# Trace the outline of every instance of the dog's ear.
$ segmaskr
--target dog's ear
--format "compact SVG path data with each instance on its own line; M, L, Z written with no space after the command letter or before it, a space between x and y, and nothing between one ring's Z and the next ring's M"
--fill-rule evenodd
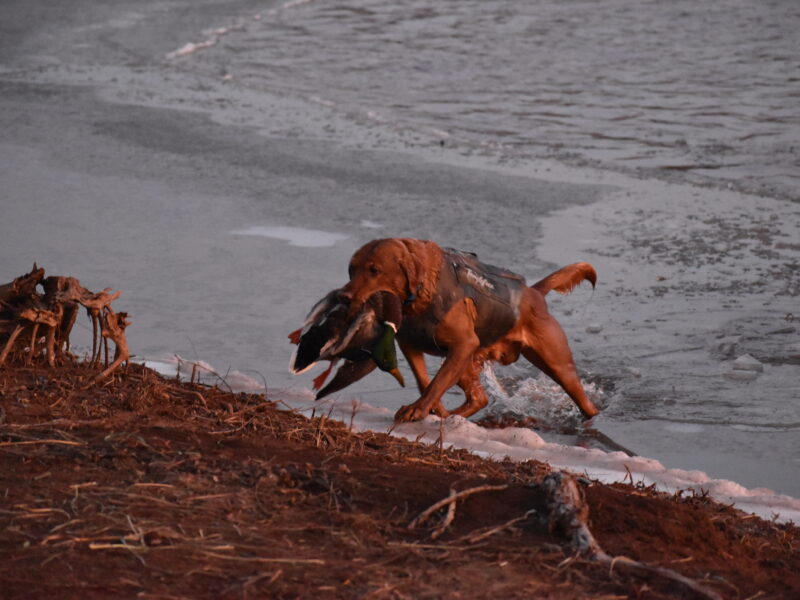
M398 261L400 267L406 276L408 287L406 301L410 298L415 299L419 298L423 305L431 300L435 291L441 269L443 254L442 250L435 242L415 239L403 238L399 240L405 249Z
M418 240L402 240L403 250L399 259L398 264L405 276L407 281L406 298L403 300L414 299L422 285L421 267L419 263L419 258L414 254L415 247L413 243Z

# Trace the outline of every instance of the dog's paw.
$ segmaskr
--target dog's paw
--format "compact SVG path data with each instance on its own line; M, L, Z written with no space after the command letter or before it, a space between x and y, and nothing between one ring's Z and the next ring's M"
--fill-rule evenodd
M416 421L423 419L429 414L429 411L422 410L420 406L416 403L403 406L396 412L394 419L397 423Z
M430 408L428 415L429 414L438 416L443 419L449 417L452 413L443 407L440 401Z

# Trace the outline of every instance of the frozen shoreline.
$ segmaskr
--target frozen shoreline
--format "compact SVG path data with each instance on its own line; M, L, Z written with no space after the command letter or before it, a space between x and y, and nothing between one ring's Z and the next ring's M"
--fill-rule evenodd
M472 251L534 279L556 263L590 258L601 272L602 287L588 305L586 294L552 302L567 330L580 367L629 387L647 402L660 402L659 421L635 419L613 402L598 425L620 444L686 469L696 468L693 444L703 444L709 473L798 495L796 431L744 434L719 447L719 435L692 406L690 423L701 431L662 431L688 396L703 396L710 383L699 370L715 365L713 389L734 389L756 401L765 381L781 384L764 392L788 394L779 418L790 422L797 363L769 364L755 384L726 383L718 378L727 363L713 352L722 343L764 346L771 340L696 340L726 333L727 321L748 317L777 320L797 296L774 296L779 288L747 289L762 280L770 258L747 257L746 267L753 269L730 294L730 320L717 309L721 301L718 290L697 290L691 301L673 291L707 272L687 265L682 276L668 262L670 245L650 262L653 246L625 253L631 231L647 244L672 230L672 246L680 246L683 221L664 215L650 228L647 220L667 197L693 203L725 226L748 221L749 215L779 215L785 224L799 223L796 204L657 182L635 181L613 173L571 169L541 161L513 169L438 147L404 154L389 134L340 122L323 105L299 107L291 98L259 94L137 59L132 52L73 44L86 30L65 28L46 46L36 45L36 35L51 36L64 14L30 26L38 54L3 57L0 150L0 177L4 182L0 272L7 280L29 269L35 259L55 272L72 272L91 288L103 283L124 289L120 305L132 313L131 346L141 359L176 354L208 361L221 369L263 374L272 389L303 383L284 372L290 351L285 339L314 299L343 282L350 253L364 241L377 236L411 235L463 247L465 231ZM345 237L319 249L288 245L285 239L231 234L252 227L290 227L318 230ZM409 398L374 377L346 391L386 411ZM121 7L117 29L132 48L165 54L175 42L150 29L153 40L134 40L137 21ZM781 238L780 260L791 264L800 249L796 238ZM632 357L662 352L667 359L616 360L623 348L637 349ZM668 382L667 373L680 378L678 389L643 387L640 382ZM747 335L780 327L741 321ZM604 327L600 335L584 334L587 324L597 321ZM736 269L736 256L709 271ZM796 281L791 274L771 279L769 286ZM797 341L796 333L785 334L787 348ZM654 321L667 315L677 329ZM113 26L100 23L98 35ZM624 365L643 375L620 371ZM679 316L694 311L694 321ZM167 19L176 17L162 6Z
M317 402L309 389L295 388L291 389L267 389L267 395L271 400L308 417L326 415L344 423L356 431L372 431L430 444L440 444L440 436L444 446L467 450L485 458L521 461L536 460L606 483L621 482L640 483L645 486L655 485L658 490L673 494L682 490L686 493L709 494L718 501L757 515L767 520L776 519L781 522L800 522L800 500L762 487L749 489L733 481L714 478L699 470L669 469L655 459L590 448L584 448L549 442L528 428L510 427L499 429L487 429L460 416L451 416L443 421L431 415L421 422L394 424L394 409L372 406L355 394L343 392L331 398ZM229 387L235 392L264 393L264 384L246 374L236 371L226 374L223 381L212 365L197 363L178 361L147 361L145 365L168 377L180 376L185 379L190 374L200 380Z

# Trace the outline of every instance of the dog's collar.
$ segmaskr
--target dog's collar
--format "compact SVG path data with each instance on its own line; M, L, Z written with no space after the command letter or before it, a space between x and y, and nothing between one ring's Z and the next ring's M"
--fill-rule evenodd
M403 306L409 306L417 299L417 295L423 285L420 282L417 286L416 291L409 294L403 302Z

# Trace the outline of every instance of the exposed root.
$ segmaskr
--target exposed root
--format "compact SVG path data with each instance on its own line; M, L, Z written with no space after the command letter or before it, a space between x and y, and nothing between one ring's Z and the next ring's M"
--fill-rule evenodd
M475 544L507 529L509 529L518 523L525 521L537 512L536 509L531 509L522 516L513 518L503 524L486 529L472 532L456 541L464 541L471 544Z
M120 295L121 291L112 293L110 287L96 294L83 287L76 278L57 276L45 277L45 270L34 264L32 271L0 286L0 367L12 356L24 357L24 364L30 364L36 359L44 359L51 367L73 358L70 352L70 334L75 323L80 305L86 309L93 325L93 343L91 363L98 364L100 357L99 340L103 341L107 351L107 340L111 338L116 347L114 360L103 372L97 378L106 377L130 357L124 331L129 323L126 313L115 313L110 306ZM43 293L37 290L41 286Z
M574 477L564 472L556 471L546 476L541 485L548 498L547 505L548 512L547 523L551 532L560 533L566 537L568 546L574 554L568 561L579 557L590 561L608 565L610 575L614 570L621 571L625 570L635 573L646 573L670 580L686 588L697 597L713 600L722 600L721 596L714 591L703 587L694 581L670 569L650 565L622 556L613 557L607 554L598 543L587 524L589 509Z
M120 364L128 359L130 355L128 345L125 336L125 329L130 323L127 319L127 312L121 312L116 314L109 308L105 308L103 314L101 332L103 338L112 340L115 344L116 348L114 361L102 372L97 377L98 380L106 377L117 368Z
M446 515L442 521L431 534L431 539L435 539L445 532L455 518L456 508L456 501L452 501L447 503L448 509ZM457 492L454 488L451 487L450 492L450 497L454 497Z
M451 489L450 496L435 503L416 517L408 526L409 529L413 529L417 526L425 522L434 513L445 506L454 504L456 501L476 493L487 491L497 491L506 489L508 485L505 484L501 485L486 485L470 488L457 492ZM446 524L452 522L452 518Z

